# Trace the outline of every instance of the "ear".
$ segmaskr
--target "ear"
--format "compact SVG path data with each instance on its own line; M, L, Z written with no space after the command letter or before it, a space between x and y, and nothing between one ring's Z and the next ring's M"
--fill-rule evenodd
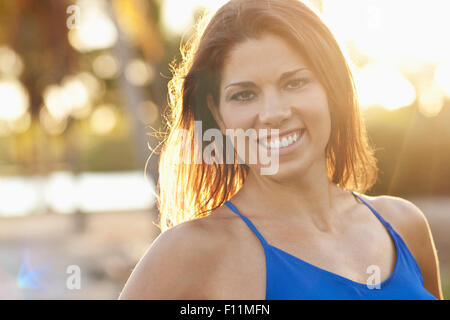
M209 94L208 94L206 99L208 108L209 109L223 134L225 134L225 130L226 128L225 126L219 110L218 106L215 105L212 96Z

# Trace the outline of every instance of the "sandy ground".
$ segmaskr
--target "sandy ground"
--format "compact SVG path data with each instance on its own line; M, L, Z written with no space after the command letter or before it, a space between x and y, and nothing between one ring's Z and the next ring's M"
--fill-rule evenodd
M124 212L120 213L103 213L86 215L84 232L76 232L74 217L65 215L44 215L4 219L0 219L0 299L117 299L129 275L137 262L160 231L152 222L156 218L152 212ZM450 300L450 198L408 199L421 208L427 217L434 237L440 261L442 283L445 297ZM80 273L80 289L71 287L74 273L67 273L69 266L78 266Z
M86 215L85 231L81 233L75 231L74 216L46 215L0 220L0 299L116 299L136 263L160 231L152 223L154 216L151 212L131 212L127 213L102 213ZM67 274L68 266L78 266L81 275L80 288L68 289L67 282L73 271Z

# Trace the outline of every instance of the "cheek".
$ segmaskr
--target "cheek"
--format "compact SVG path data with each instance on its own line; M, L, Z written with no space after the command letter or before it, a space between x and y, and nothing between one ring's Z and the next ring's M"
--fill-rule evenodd
M243 105L237 106L227 106L222 107L221 111L222 117L226 128L241 129L246 129L251 128L254 122L255 116L255 108Z
M331 129L331 120L326 92L321 86L317 85L310 90L307 95L303 97L305 104L305 108L302 108L302 112L304 116L304 122L311 135L313 139L322 139L328 137Z

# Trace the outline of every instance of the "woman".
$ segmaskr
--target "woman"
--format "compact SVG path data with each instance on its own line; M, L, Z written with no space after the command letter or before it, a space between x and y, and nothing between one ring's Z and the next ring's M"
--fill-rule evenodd
M420 209L407 200L389 196L370 197L362 194L376 182L377 166L359 112L352 77L345 58L329 29L312 10L297 0L231 0L219 9L212 18L204 19L193 39L184 49L182 63L177 67L169 87L171 114L169 121L170 132L161 155L159 189L160 224L162 231L134 270L121 295L126 299L442 299L437 255L427 221ZM258 146L277 156L277 170L272 174L261 174L262 162L250 163L243 152L235 149L240 161L207 163L195 161L193 157L205 154L205 144L195 138L194 121L201 121L201 132L214 128L227 135L228 130L279 129L279 140L276 134L259 135ZM225 143L231 136L213 141L215 153L227 152Z

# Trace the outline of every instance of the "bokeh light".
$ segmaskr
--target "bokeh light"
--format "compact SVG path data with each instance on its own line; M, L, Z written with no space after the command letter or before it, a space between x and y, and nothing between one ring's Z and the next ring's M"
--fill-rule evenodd
M117 58L113 55L109 53L103 53L95 58L92 64L93 70L96 75L101 78L108 79L116 77L119 71L120 66Z
M192 0L188 1L182 0L165 0L162 4L162 20L163 18L165 32L170 36L185 33L190 27L194 21L194 14L196 10L202 8L213 12L228 1L224 0Z
M91 101L96 101L100 99L103 95L105 92L105 87L104 82L96 78L92 73L84 71L84 72L79 73L77 76L83 83L85 87L88 91L89 95Z
M105 104L97 107L93 112L90 119L90 125L93 132L99 135L104 135L109 133L115 128L117 121L117 117L115 109L115 106L109 104Z
M112 47L116 42L118 38L118 32L110 17L106 13L106 5L105 0L90 1L88 0L78 0L77 4L80 8L80 12L79 21L76 22L76 28L71 29L68 34L70 44L77 50L81 52L86 52L104 49Z
M12 79L4 79L0 81L0 99L1 103L0 112L0 119L11 121L17 120L19 118L25 113L29 106L29 98L28 93L26 89L18 80Z
M126 67L125 72L125 76L127 80L131 83L136 86L143 86L149 84L153 80L154 74L152 68L149 64L144 61L140 59L133 59Z
M23 61L19 55L13 50L7 46L0 46L0 73L6 76L15 77L19 77L23 70L24 66Z
M67 127L68 122L66 117L62 118L56 118L51 114L49 112L47 108L41 108L39 115L40 123L42 127L48 134L53 135L59 135L63 133Z
M442 89L434 83L429 83L428 85L421 88L421 90L418 103L420 112L424 115L428 117L433 117L439 114L442 109L444 105L444 101L445 97Z
M70 101L71 97L68 94L63 88L58 85L50 85L44 90L43 95L45 105L50 115L54 118L58 120L62 120L66 118L70 115L71 109Z

